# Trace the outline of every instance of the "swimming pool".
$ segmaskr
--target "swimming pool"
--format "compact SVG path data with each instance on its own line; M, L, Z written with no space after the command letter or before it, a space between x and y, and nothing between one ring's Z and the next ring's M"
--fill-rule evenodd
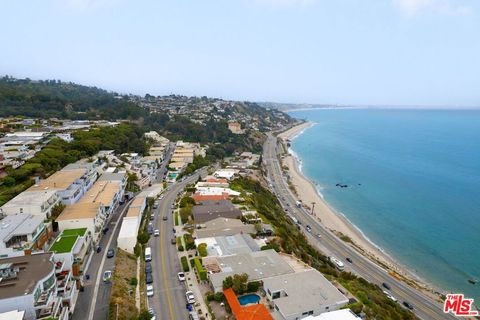
M248 294L246 295L245 295L238 297L238 302L239 300L240 305L255 304L259 302L260 300L260 296L256 294Z

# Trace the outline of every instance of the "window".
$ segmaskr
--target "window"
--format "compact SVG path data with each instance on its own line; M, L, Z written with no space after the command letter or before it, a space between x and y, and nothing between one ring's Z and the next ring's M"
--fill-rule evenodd
M281 293L280 291L276 291L278 292L274 292L271 296L272 296L272 299L276 299L280 298L281 294Z

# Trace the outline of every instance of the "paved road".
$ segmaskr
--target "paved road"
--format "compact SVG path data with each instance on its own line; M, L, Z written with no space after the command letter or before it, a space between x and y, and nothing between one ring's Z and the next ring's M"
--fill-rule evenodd
M115 258L107 259L106 254L109 248L107 245L110 241L110 248L116 249L116 241L120 227L115 228L125 213L129 203L126 203L117 209L107 224L109 231L100 240L99 245L103 248L99 254L94 252L89 266L87 272L91 279L86 281L84 287L84 291L80 293L76 304L73 316L73 320L82 320L87 319L91 310L94 319L107 319L110 294L111 292L111 284L106 284L101 281L98 283L97 295L94 300L95 285L99 274L101 275L106 270L114 270ZM103 268L100 268L102 264L102 260L104 261ZM92 309L92 301L94 305Z
M422 319L431 319L435 320L446 319L456 319L452 316L444 314L440 305L419 291L393 278L383 269L364 257L359 253L322 226L309 214L304 209L295 207L296 199L289 189L281 170L277 155L281 150L280 146L277 149L277 139L273 135L269 134L264 146L263 161L268 173L268 177L282 205L301 222L302 226L310 225L312 229L310 234L303 229L308 236L309 241L327 254L332 255L345 262L346 270L359 275L371 282L380 285L384 282L390 284L391 288L390 292L399 302L408 301L413 304L415 314ZM353 261L352 265L344 260L349 256ZM321 240L315 235L321 234Z
M160 236L150 238L149 245L152 249L152 259L154 296L149 299L149 306L155 310L157 317L161 315L161 320L172 319L182 320L187 319L188 315L186 308L185 294L186 290L183 283L179 282L176 274L182 270L176 249L176 245L171 244L171 239L175 236L173 232L174 224L172 212L172 205L180 192L184 189L187 184L196 182L198 178L199 174L205 175L208 169L204 168L182 181L172 184L164 194L158 209L155 212L154 226L160 230ZM168 217L166 221L162 219L164 216Z

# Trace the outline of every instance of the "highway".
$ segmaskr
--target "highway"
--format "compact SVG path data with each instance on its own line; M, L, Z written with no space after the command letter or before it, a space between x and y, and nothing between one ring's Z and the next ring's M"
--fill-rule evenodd
M168 319L175 320L173 319L183 320L188 318L186 306L185 294L186 290L184 284L179 281L176 274L182 270L175 245L171 243L171 239L176 236L173 232L174 226L174 218L172 214L172 206L179 193L182 192L186 185L191 183L195 183L200 175L205 176L208 168L202 168L192 175L183 180L170 185L168 189L163 194L163 198L160 202L159 208L155 211L154 228L160 230L160 237L150 237L149 245L152 249L152 260L154 296L148 299L149 307L154 309L158 319L164 320ZM166 221L162 219L164 216L168 217Z
M321 251L328 255L332 255L344 262L346 271L350 271L381 287L382 282L388 283L391 287L390 293L397 299L400 304L404 301L410 302L414 307L413 311L419 318L427 320L456 319L451 315L447 315L443 313L441 305L426 295L402 282L397 280L390 276L387 272L341 240L330 231L325 228L304 209L296 207L296 198L288 187L286 180L282 173L280 164L276 155L282 150L279 146L277 149L277 138L269 133L267 139L264 145L263 158L263 164L267 171L267 177L283 207L288 209L289 213L296 217L300 223L304 232L311 243ZM312 229L310 233L303 228L308 224ZM344 260L348 257L352 259L352 264ZM316 235L321 235L321 239Z

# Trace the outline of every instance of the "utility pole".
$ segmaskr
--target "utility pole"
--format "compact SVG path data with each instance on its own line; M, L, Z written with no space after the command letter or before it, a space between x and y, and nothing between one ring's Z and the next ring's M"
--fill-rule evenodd
M312 216L314 213L314 207L316 203L317 202L312 202L312 208L311 212Z

